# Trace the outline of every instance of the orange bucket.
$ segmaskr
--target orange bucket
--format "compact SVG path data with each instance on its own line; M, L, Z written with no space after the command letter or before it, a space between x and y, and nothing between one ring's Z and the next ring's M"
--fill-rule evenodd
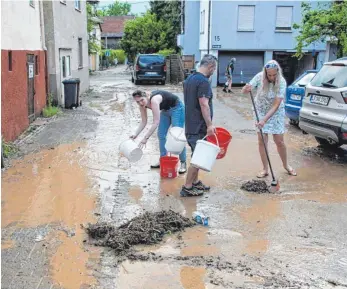
M225 129L220 127L217 127L216 130L216 135L212 136L207 136L206 140L216 145L218 145L219 142L220 152L217 156L217 159L221 159L222 158L226 155L228 147L229 144L232 138L231 134ZM216 138L216 136L218 140L218 144Z
M160 158L160 174L162 178L176 178L178 174L179 163L179 159L178 157L170 156L164 156Z

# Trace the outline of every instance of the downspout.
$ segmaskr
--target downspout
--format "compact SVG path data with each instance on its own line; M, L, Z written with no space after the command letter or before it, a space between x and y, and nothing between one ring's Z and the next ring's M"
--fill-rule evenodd
M211 0L209 0L209 4L208 17L208 45L207 49L208 53L207 54L211 53L210 52L210 26L211 10Z
M45 37L44 22L43 7L42 2L43 1L39 0L40 19L41 38L41 44L42 48L44 51L44 56L45 74L45 82L46 100L46 104L48 101L48 68L47 61L48 63L47 53L47 49L45 41Z

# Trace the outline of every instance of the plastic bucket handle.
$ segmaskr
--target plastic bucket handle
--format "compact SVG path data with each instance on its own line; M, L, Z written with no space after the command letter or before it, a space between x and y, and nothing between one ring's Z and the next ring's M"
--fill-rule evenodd
M217 144L218 148L219 146L220 148L218 139L215 133L214 135L216 139ZM208 135L207 135L201 140L205 140L203 139L207 138Z
M171 130L169 130L169 134L177 141L182 142L186 142L179 139L179 138L182 134L184 132L183 128L181 132L177 137L172 134Z

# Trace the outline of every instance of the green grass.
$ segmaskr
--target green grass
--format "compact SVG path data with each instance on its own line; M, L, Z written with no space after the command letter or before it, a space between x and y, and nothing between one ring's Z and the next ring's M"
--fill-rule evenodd
M46 118L52 117L53 116L59 113L60 113L60 108L58 107L52 106L48 106L43 109L43 116Z
M3 155L6 159L7 158L18 151L18 150L12 143L8 142L8 143L2 140L2 143Z

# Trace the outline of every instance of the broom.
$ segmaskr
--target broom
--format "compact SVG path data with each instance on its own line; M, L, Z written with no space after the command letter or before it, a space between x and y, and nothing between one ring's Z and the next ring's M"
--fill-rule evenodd
M275 178L274 174L270 160L268 151L267 147L265 143L264 137L262 129L259 128L262 139L266 154L269 165L272 178L272 180L271 184L268 188L268 190L270 193L274 193L280 190L280 186L278 181ZM260 122L259 118L255 103L253 95L251 91L250 90L250 94L252 102L256 117L258 123Z

